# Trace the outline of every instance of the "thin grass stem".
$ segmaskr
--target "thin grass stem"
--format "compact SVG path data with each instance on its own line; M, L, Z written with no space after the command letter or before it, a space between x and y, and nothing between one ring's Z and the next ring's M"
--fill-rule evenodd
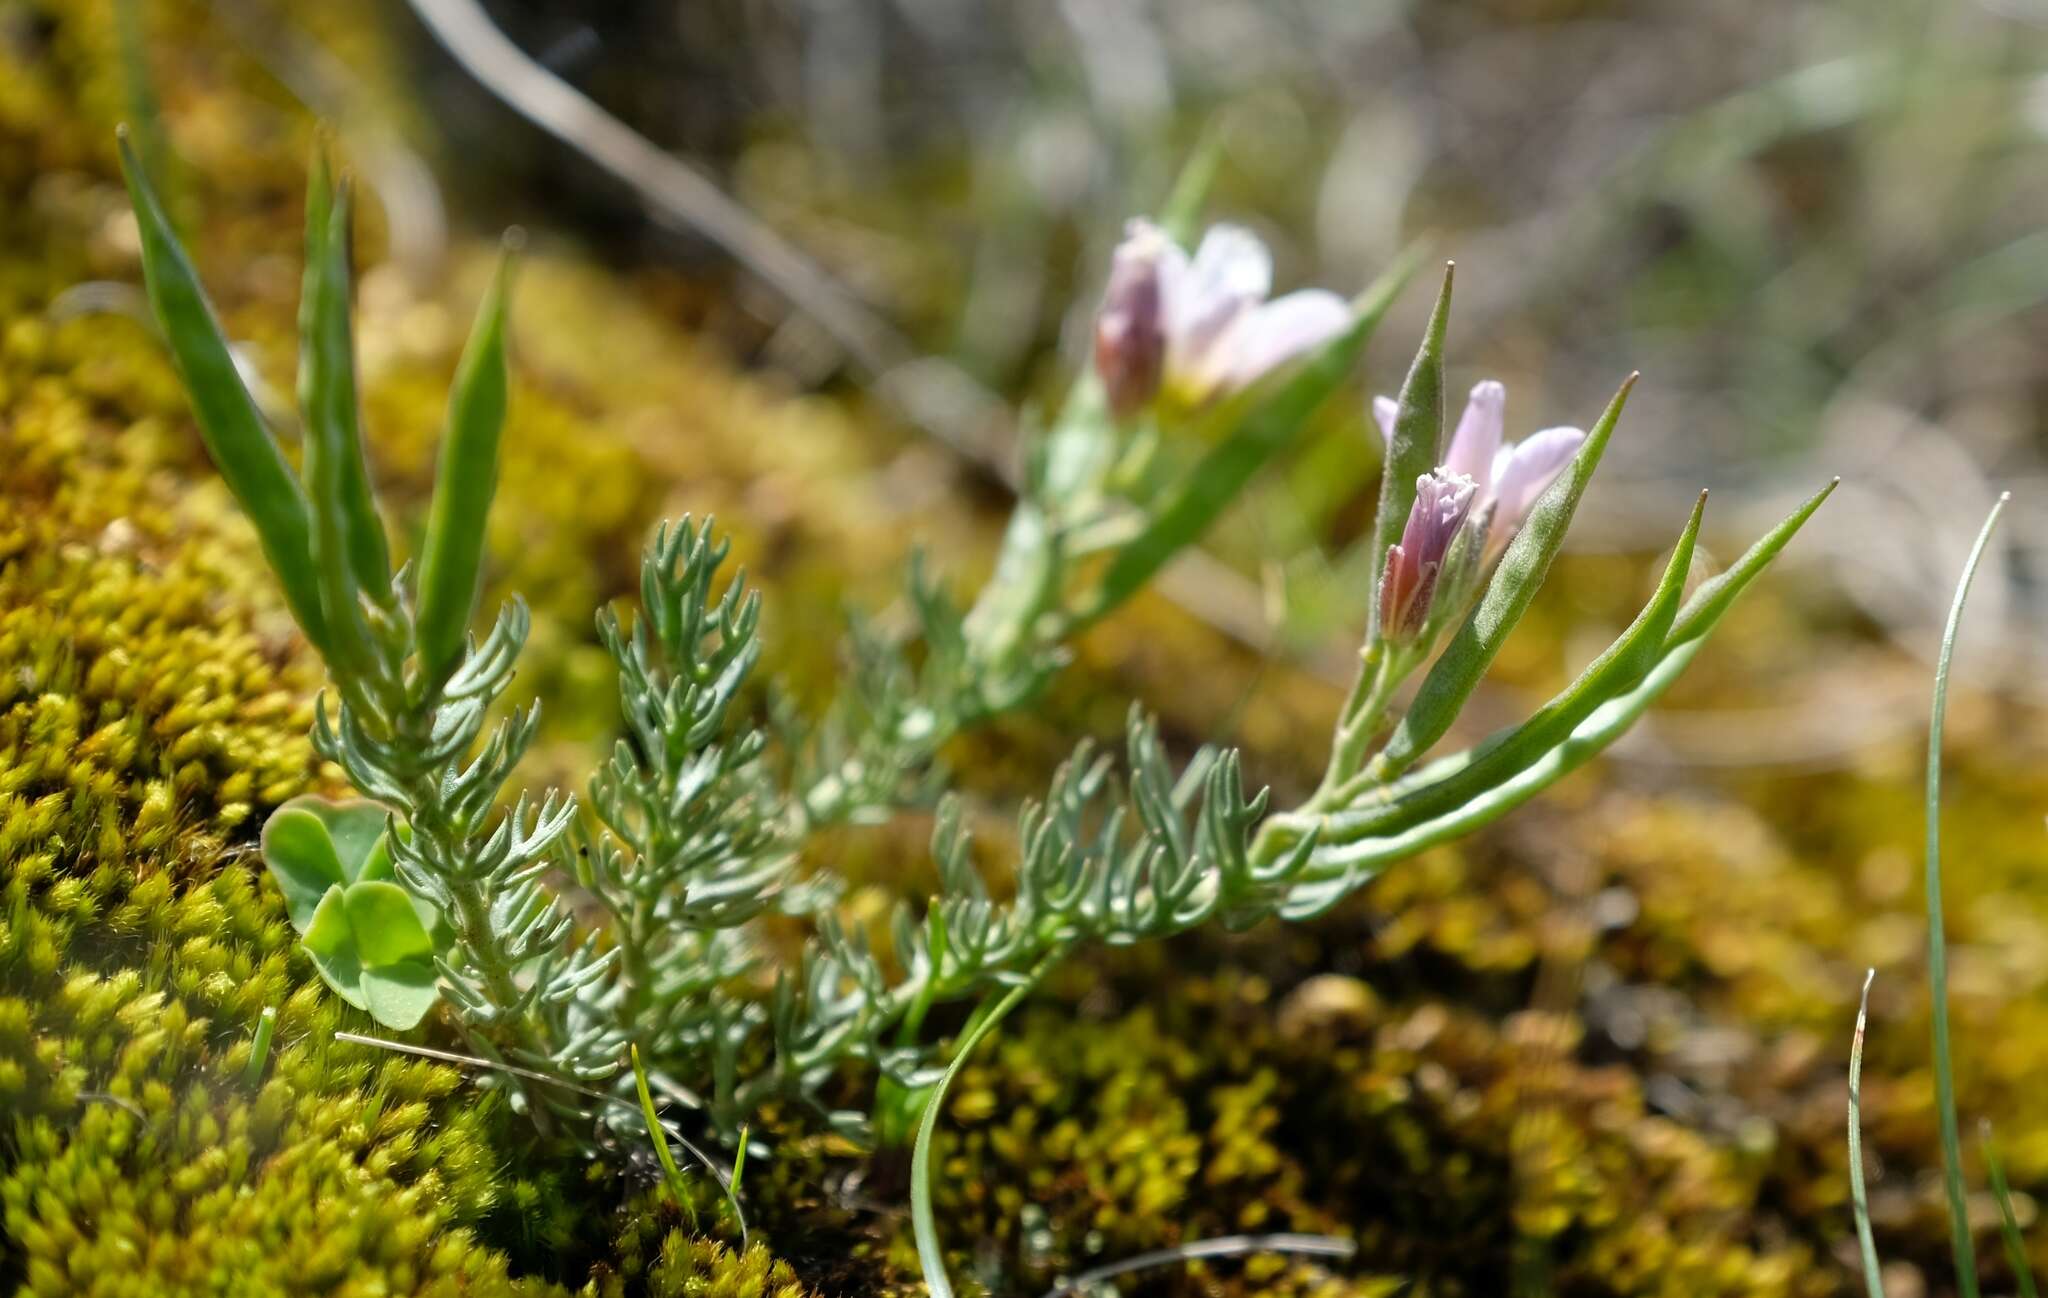
M1993 1138L1991 1123L1987 1120L1980 1124L1980 1146L1986 1163L1989 1180L2001 1214L2001 1233L2005 1251L2021 1298L2038 1298L2038 1291L2014 1209L2007 1177Z
M1932 1051L1957 1290L1961 1298L1978 1298L1980 1290L1962 1170L1959 1129L1953 1076L1946 951L1940 869L1940 786L1942 746L1949 680L1955 643L1970 587L2000 515L2009 498L2008 492L1991 508L1963 568L1941 642L1932 696L1925 789L1926 854L1925 882L1928 929L1928 954L1932 1023Z

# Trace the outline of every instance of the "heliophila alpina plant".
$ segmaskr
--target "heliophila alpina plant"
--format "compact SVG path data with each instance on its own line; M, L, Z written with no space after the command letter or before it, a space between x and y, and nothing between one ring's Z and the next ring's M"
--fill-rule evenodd
M506 797L538 716L531 706L491 725L528 627L516 600L480 643L469 639L506 399L509 262L494 281L458 372L420 559L394 569L364 460L349 328L349 202L316 165L309 196L300 386L306 445L295 470L249 397L193 273L132 156L127 158L151 295L214 459L250 517L300 626L327 663L335 699L319 708L315 739L367 802L348 808L289 806L275 813L265 853L319 968L335 990L394 1028L432 1013L521 1081L515 1100L568 1139L599 1121L640 1123L637 1104L583 1111L594 1086L621 1087L629 1048L657 1087L731 1134L769 1097L802 1099L844 1130L902 1135L921 1112L920 1169L938 1107L923 1098L942 1078L925 1022L939 1003L984 1002L952 1064L1053 964L1086 945L1135 943L1215 922L1235 928L1319 914L1395 861L1493 820L1606 747L1675 679L1722 614L1819 506L1825 487L1727 570L1686 595L1701 514L1693 510L1648 606L1572 685L1521 723L1465 751L1417 765L1445 735L1543 581L1622 411L1627 384L1588 433L1559 428L1504 446L1504 391L1482 382L1447 446L1441 434L1449 275L1399 397L1375 404L1386 460L1357 682L1340 715L1322 785L1300 806L1276 810L1230 750L1204 747L1176 769L1150 720L1133 711L1120 764L1085 742L1021 814L1014 889L999 901L976 870L959 804L939 797L933 846L942 890L927 906L898 908L883 953L834 914L831 876L798 867L806 840L825 826L880 818L943 787L938 753L953 736L1036 697L1062 665L1066 641L1122 604L1190 543L1343 385L1414 262L1406 258L1352 301L1315 289L1272 298L1270 259L1248 231L1218 225L1185 252L1202 186L1186 184L1158 223L1134 222L1112 261L1089 368L1026 450L1024 485L989 579L963 608L921 562L910 563L911 640L853 626L841 691L819 717L753 715L748 683L762 652L763 596L722 571L728 548L707 519L663 526L645 551L636 613L599 612L597 634L617 666L625 730L579 804L556 794ZM823 1085L857 1062L881 1074L873 1106L826 1112ZM802 959L771 971L761 921L775 912L812 925ZM1186 464L1158 452L1198 424L1206 450ZM935 1256L928 1200L917 1233ZM561 889L591 902L573 918Z

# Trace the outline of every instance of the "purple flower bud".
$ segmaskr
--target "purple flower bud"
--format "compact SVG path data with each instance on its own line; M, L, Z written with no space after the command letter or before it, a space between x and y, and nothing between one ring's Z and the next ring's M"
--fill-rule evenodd
M1379 588L1380 635L1391 644L1403 645L1415 642L1429 622L1432 605L1447 556L1472 510L1479 491L1471 478L1439 469L1418 478L1416 497L1399 543L1389 549Z
M1165 297L1168 262L1179 255L1161 230L1143 221L1132 221L1114 254L1104 298L1095 323L1094 360L1112 411L1120 418L1127 418L1153 401L1160 387L1167 350Z

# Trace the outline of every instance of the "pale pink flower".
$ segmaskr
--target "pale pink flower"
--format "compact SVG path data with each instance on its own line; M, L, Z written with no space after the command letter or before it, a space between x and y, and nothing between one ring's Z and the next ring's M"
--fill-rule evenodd
M1116 252L1096 332L1096 363L1119 415L1136 411L1161 390L1190 407L1242 389L1339 335L1354 319L1349 303L1334 293L1314 288L1271 299L1271 254L1253 233L1237 225L1221 224L1208 230L1191 258L1150 222L1133 220ZM1162 359L1155 379L1150 363L1155 351Z

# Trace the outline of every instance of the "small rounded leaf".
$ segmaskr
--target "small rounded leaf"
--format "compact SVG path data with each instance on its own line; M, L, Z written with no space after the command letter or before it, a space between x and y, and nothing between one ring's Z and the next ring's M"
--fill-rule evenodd
M355 945L353 932L344 901L345 891L339 884L329 888L320 901L302 938L303 946L316 955L332 955L353 951Z
M303 935L309 931L314 915L329 890L347 883L330 834L320 817L301 806L286 804L270 815L261 834L261 855L285 897L292 924Z
M360 988L361 966L356 950L353 933L345 912L342 887L331 887L319 905L301 943L324 981L348 1003L358 1008L368 1008Z
M360 959L365 968L376 968L410 960L431 958L435 947L409 895L395 883L368 880L348 886L343 897L347 918Z
M439 998L436 974L431 965L423 960L408 960L399 963L364 969L361 974L362 1006L381 1024L392 1029L407 1030L416 1026Z

